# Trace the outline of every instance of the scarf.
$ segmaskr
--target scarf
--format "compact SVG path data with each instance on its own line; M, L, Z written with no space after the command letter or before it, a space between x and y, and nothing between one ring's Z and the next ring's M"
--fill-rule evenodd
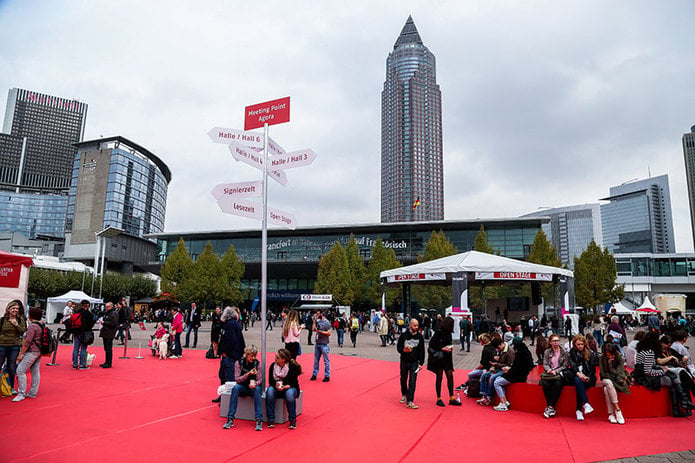
M289 371L289 363L287 363L282 367L281 367L276 363L274 363L273 370L273 374L276 380L285 379Z

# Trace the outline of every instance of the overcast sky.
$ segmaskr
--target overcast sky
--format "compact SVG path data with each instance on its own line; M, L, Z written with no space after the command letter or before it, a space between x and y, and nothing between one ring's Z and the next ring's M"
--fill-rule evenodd
M386 59L410 13L425 44L436 55L443 110L445 220L518 216L538 209L595 202L608 195L609 188L632 179L669 174L677 252L693 251L681 139L695 122L694 1L494 1L490 0L309 2L305 1L60 1L0 0L0 108L4 108L7 90L16 87L83 101L89 105L85 139L121 135L147 148L168 164L174 176L169 186L166 232L260 229L260 222L221 213L210 192L216 184L260 180L260 171L234 160L225 146L211 142L206 133L214 126L242 129L244 106L287 96L291 96L291 123L271 126L270 135L288 151L311 147L318 155L312 166L288 170L288 186L269 182L269 206L295 214L299 226L380 222L380 111Z

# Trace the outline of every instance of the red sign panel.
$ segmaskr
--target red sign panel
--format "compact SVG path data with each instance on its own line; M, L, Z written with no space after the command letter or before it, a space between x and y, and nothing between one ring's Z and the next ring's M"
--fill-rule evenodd
M290 97L283 98L254 105L245 107L245 121L244 130L251 130L257 128L263 127L265 123L271 125L289 122L290 118Z
M22 264L8 264L6 265L0 266L0 287L18 288L19 284Z

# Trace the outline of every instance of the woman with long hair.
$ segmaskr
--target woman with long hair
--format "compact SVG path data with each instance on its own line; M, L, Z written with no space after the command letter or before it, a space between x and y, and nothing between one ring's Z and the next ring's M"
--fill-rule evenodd
M603 391L607 408L609 414L608 419L612 424L624 424L625 422L623 414L619 404L617 392L625 393L629 393L629 376L624 367L624 360L617 348L614 344L606 344L600 357L600 377L604 387Z
M584 415L594 411L588 400L586 390L596 384L596 367L598 364L598 359L596 353L590 350L583 335L576 335L571 342L572 346L569 353L570 363L569 369L572 373L576 394L576 416L578 421L584 421Z
M541 376L540 384L543 390L547 406L544 412L544 417L549 418L555 416L556 412L555 408L565 384L565 373L570 367L569 354L560 345L561 340L558 334L552 333L549 338L549 347L545 351L543 355L543 365L544 371Z
M441 397L441 389L443 376L446 375L449 395L449 405L460 406L461 402L457 400L454 394L454 387L453 372L454 370L452 352L453 351L452 336L454 328L454 321L452 317L448 316L441 321L439 328L430 340L428 349L429 355L427 369L436 374L436 382L435 386L437 395L437 400L436 405L443 407L445 404Z
M16 394L15 385L15 379L17 363L17 359L22 345L22 338L27 329L26 319L24 317L24 307L21 301L17 300L12 300L7 304L4 315L0 319L0 371L3 367L3 363L7 362L4 371L8 372L8 381L14 395Z
M268 372L268 387L266 391L266 412L268 421L267 428L275 428L275 399L284 397L289 419L289 429L296 429L297 425L296 404L296 400L300 391L298 376L303 373L301 367L297 361L291 358L291 353L286 349L279 349L275 356L275 360L270 366Z
M296 310L293 309L288 312L283 328L283 336L285 347L291 354L291 359L296 360L300 346L300 341L299 337L304 325L300 325L298 314Z

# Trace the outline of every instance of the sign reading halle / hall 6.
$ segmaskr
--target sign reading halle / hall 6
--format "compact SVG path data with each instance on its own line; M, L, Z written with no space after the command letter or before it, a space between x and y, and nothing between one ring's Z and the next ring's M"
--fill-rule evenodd
M245 107L245 121L244 130L250 130L262 127L266 124L272 125L289 122L290 118L290 97L278 99Z
M215 127L208 132L208 135L212 141L216 143L227 144L234 143L256 149L263 149L263 134L219 127Z
M214 187L211 193L216 200L218 200L226 196L238 198L251 197L258 197L262 196L263 190L261 181L254 181L252 182L235 183L223 184L219 184Z

